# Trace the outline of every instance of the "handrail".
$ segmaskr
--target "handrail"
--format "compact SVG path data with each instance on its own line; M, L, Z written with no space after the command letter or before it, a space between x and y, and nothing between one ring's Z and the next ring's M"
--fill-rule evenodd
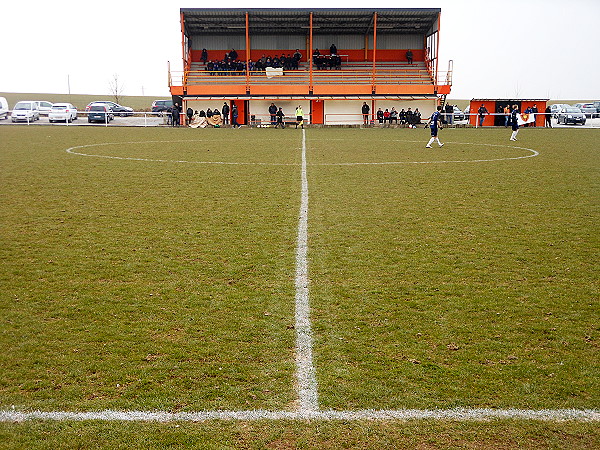
M318 84L347 84L351 83L368 84L375 82L375 84L387 84L391 83L404 84L434 84L427 70L419 69L395 69L385 68L376 70L374 79L370 70L347 70L313 71L312 75L313 83ZM175 76L177 80L188 85L204 84L209 85L238 85L246 83L246 71L216 71L210 72L202 70L200 71L187 71L175 73L169 73L171 86L173 81L171 77ZM310 72L305 70L291 70L283 72L279 75L268 78L265 71L249 71L247 81L251 84L309 84ZM440 73L438 85L451 85L452 75L450 70L448 73Z

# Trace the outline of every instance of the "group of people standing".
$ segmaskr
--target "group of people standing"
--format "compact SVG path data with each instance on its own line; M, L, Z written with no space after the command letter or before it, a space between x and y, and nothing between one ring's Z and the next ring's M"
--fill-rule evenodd
M271 124L276 128L281 127L279 128L285 129L285 124L284 122L285 114L280 106L279 108L272 102L268 109ZM304 114L301 105L298 105L295 111L296 120L296 124L295 128L297 129L299 124L303 130L304 118Z
M406 111L403 107L399 112L393 106L390 111L387 107L384 111L380 107L376 112L376 119L379 124L393 124L391 123L413 126L421 123L421 113L417 107L414 111L409 107ZM363 125L370 125L370 106L364 101L361 110L363 118Z

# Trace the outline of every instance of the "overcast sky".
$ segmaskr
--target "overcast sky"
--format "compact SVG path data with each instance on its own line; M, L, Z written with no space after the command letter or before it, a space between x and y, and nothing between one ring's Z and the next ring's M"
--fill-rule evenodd
M71 93L107 95L111 78L116 73L124 86L123 95L168 96L167 77L167 61L173 70L181 70L181 35L179 21L179 8L202 7L198 1L144 0L105 0L101 2L30 0L1 0L0 5L2 43L0 47L0 92L68 93L69 81ZM426 1L383 0L367 4L336 0L321 1L305 0L300 7L334 8L338 7L399 8L432 7L441 8L440 70L447 70L449 60L454 60L454 75L451 99L484 98L534 98L599 100L600 49L600 0L508 0L492 1L478 0ZM250 1L221 0L204 6L231 8L249 7ZM250 7L278 7L283 3L273 0L255 0Z

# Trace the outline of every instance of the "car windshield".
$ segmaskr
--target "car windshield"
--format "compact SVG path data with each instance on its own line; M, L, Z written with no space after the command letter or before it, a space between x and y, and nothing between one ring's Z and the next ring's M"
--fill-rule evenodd
M15 107L14 109L17 110L30 110L32 109L31 104L27 103L18 103Z

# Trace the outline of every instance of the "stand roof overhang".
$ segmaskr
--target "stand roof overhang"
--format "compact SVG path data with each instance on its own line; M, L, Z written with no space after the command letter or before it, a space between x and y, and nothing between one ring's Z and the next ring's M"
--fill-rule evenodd
M228 35L239 35L246 27L246 13L248 13L249 28L253 34L274 34L281 33L286 35L295 34L308 35L310 26L310 13L313 12L313 34L369 34L373 29L375 12L377 15L377 33L402 34L429 34L435 31L434 27L441 11L439 8L418 8L376 9L351 8L347 9L303 8L298 9L252 8L246 9L200 8L181 8L180 12L184 18L184 31L187 36L211 34Z

